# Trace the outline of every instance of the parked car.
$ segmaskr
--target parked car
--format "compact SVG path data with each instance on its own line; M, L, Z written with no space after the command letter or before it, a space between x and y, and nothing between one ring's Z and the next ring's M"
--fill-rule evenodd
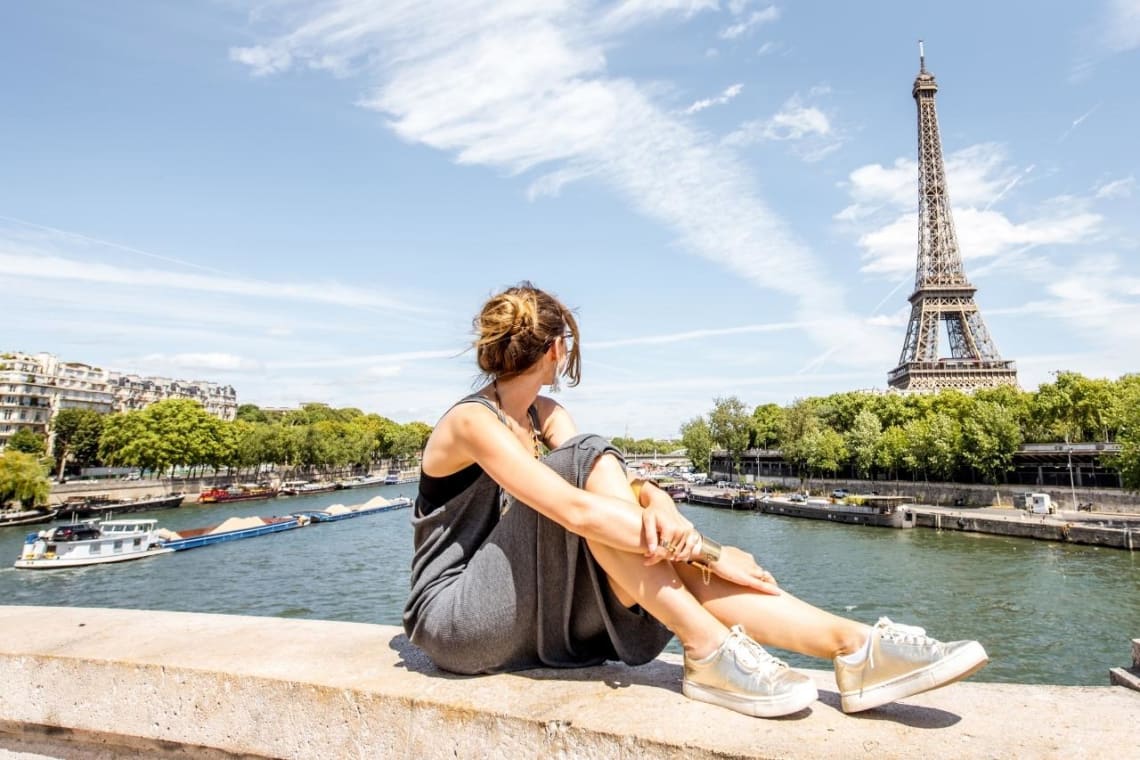
M841 488L837 488L831 492L831 498L838 500L845 499L848 495L848 490Z
M789 496L789 501L802 503L806 501L805 495L801 493L795 493Z

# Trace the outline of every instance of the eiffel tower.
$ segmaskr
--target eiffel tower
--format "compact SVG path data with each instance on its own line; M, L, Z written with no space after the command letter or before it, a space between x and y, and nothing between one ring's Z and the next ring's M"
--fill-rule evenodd
M937 87L934 76L925 70L924 49L920 40L920 71L913 84L912 94L916 102L918 119L918 244L915 290L909 299L912 309L899 365L888 373L888 385L899 390L926 391L956 389L964 391L1017 384L1015 363L1001 358L986 328L974 298L976 289L966 278L957 242L947 190L935 102ZM951 357L939 358L939 325L946 322Z

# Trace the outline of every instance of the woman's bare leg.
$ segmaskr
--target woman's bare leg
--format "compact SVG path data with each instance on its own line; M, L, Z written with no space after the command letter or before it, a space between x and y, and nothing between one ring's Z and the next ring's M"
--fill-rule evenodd
M688 590L719 620L728 625L741 624L750 636L760 643L817 657L829 659L855 651L864 644L870 632L867 625L841 617L820 609L785 591L777 596L765 594L742 587L713 575L706 586L700 569L686 565L677 565L676 570Z
M612 588L622 603L631 606L635 601L677 635L691 657L702 657L715 649L727 634L727 626L741 624L750 636L761 643L822 658L829 658L857 650L866 640L869 630L866 625L837 616L815 607L785 592L777 596L765 594L736 585L713 575L706 586L700 569L678 563L660 562L647 567L643 557L589 541L589 549L607 574ZM588 490L633 501L625 472L616 458L604 454L596 462L586 484Z
M646 567L642 556L612 548L597 542L587 541L588 548L606 573L611 587L621 603L628 607L638 604L675 634L691 657L702 658L716 650L728 634L728 628L702 605L686 586L672 563L662 561ZM634 498L621 464L615 457L605 454L597 459L586 484L587 490L618 497L633 502Z

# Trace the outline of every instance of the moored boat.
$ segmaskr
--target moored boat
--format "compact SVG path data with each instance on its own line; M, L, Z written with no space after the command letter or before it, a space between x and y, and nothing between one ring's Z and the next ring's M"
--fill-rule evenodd
M275 498L278 494L278 489L259 484L239 484L226 487L208 489L199 493L198 503L218 503Z
M380 485L384 485L387 479L386 476L376 476L369 475L365 476L353 476L342 480L337 483L338 487L342 489L350 489Z
M338 489L338 484L330 482L312 481L285 481L282 484L278 494L282 496L302 495L309 494L329 492Z
M322 510L307 511L295 514L298 516L305 515L315 522L335 522L348 519L387 512L410 507L412 502L408 497L398 497L391 499L387 499L381 496L377 496L361 505L347 506L340 504L334 504Z
M129 500L112 498L105 495L95 495L83 497L71 497L60 505L57 510L59 519L79 519L95 517L103 517L107 515L147 511L159 509L180 507L185 498L181 492L165 495L143 497Z
M48 522L56 518L59 509L43 508L29 510L0 510L0 527L38 524Z
M48 569L120 562L144 558L170 551L159 544L157 521L152 519L120 520L90 521L58 526L27 535L19 558L14 565L17 569Z
M850 524L895 528L914 527L914 520L904 507L907 502L914 502L908 497L867 496L855 497L859 503L833 502L822 499L810 499L802 501L767 496L759 501L759 508L763 513L822 520Z
M751 510L756 508L756 502L754 496L750 493L740 492L729 489L708 489L694 488L689 490L686 499L688 503L732 509L744 509Z
M232 517L218 525L178 531L160 530L158 534L160 544L165 550L178 551L196 548L212 544L238 540L287 531L308 525L311 521L306 515L292 515L284 517Z
M393 468L389 470L384 479L384 484L389 485L398 485L417 482L419 477L413 474L406 474L401 470Z

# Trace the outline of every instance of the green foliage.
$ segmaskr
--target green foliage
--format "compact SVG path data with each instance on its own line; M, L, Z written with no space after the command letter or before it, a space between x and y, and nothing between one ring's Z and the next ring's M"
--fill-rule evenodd
M247 403L239 405L236 411L235 417L235 421L240 421L254 423L265 423L269 421L269 416L256 405Z
M812 453L811 442L816 432L823 427L814 401L810 399L797 399L786 412L782 445L782 452L785 459L795 465L801 473L808 471L808 461Z
M903 429L907 438L907 446L903 460L911 467L937 479L947 479L952 476L958 465L962 441L961 427L957 421L945 413L936 412L924 418L912 420Z
M1059 371L1052 382L1042 384L1035 393L1012 387L984 389L969 394L954 390L908 394L855 391L798 399L786 407L769 403L755 408L749 421L749 447L778 449L801 474L847 468L862 477L875 477L877 473L896 477L902 467L935 479L951 478L960 467L970 466L989 482L1000 483L1011 468L1014 454L1023 442L1068 442L1118 441L1125 451L1108 465L1119 468L1128 486L1140 490L1140 378L1140 374L1125 375L1116 380L1091 379L1074 372ZM715 444L731 450L727 424L741 405L738 398L717 399L708 420ZM836 445L828 432L841 435L843 446Z
M1000 482L1003 474L1009 470L1015 453L1022 441L1021 429L1014 412L993 401L976 401L972 415L961 424L962 455L965 462L979 471L987 482L996 484Z
M696 417L683 424L680 429L681 437L681 443L685 448L691 463L696 470L702 470L708 466L713 446L713 440L708 424L703 417Z
M892 426L885 429L879 437L876 444L874 458L875 466L896 478L899 470L906 465L906 455L908 444L907 435L901 426Z
M882 433L882 425L877 415L866 406L856 416L845 437L848 452L856 472L859 476L865 478L869 476L875 464L877 450Z
M30 454L36 456L42 456L46 451L46 439L41 435L28 428L22 428L8 438L7 448L19 452Z
M842 435L830 427L819 427L809 433L805 438L803 444L805 448L805 463L811 471L817 473L824 472L834 474L849 455Z
M714 443L727 450L734 463L734 470L738 470L741 456L748 447L750 438L752 418L747 414L745 404L738 398L734 396L714 399L714 407L709 416L709 429Z
M48 475L50 464L32 454L8 448L0 456L0 505L13 501L19 502L24 509L30 509L47 503L51 488Z
M409 458L421 452L432 429L422 421L401 425L378 415L366 415L354 408L335 409L322 404L308 404L299 410L269 415L252 405L245 405L235 420L227 423L207 413L194 401L173 400L156 403L143 410L107 416L98 448L103 461L111 465L136 466L158 472L178 466L242 469L256 472L264 465L331 471L354 467L368 468L382 457Z
M56 414L51 423L54 440L53 454L59 466L59 473L61 478L69 462L79 467L93 466L99 462L99 444L103 429L104 415L90 409L70 408L61 410Z
M786 411L775 403L770 403L755 407L751 418L750 447L760 449L775 449L779 447L784 436L786 424Z

